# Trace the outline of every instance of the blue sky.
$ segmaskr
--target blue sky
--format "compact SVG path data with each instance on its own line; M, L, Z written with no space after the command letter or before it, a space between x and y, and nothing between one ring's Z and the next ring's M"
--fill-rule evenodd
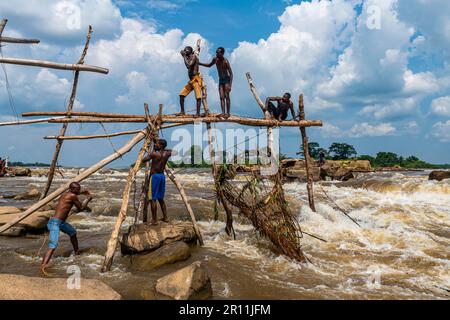
M307 119L323 119L325 127L309 129L310 140L327 147L334 141L352 143L360 154L375 154L380 151L392 151L404 156L415 155L433 163L450 163L450 3L445 0L377 0L250 1L154 0L137 1L85 0L30 0L26 7L20 6L18 0L0 3L0 15L10 19L4 34L11 36L36 37L43 41L39 46L4 46L4 56L72 62L78 59L88 23L94 26L94 36L85 63L103 66L111 70L109 75L82 74L76 106L77 110L143 113L143 102L149 102L152 107L162 102L168 114L178 111L178 94L188 78L178 51L186 45L194 45L198 38L203 38L204 48L200 59L209 61L217 46L224 46L235 73L235 80L232 96L234 113L250 116L261 116L245 80L245 72L251 72L262 98L290 91L296 100L299 93L305 93ZM72 73L43 69L6 66L17 112L44 110L64 111L70 92ZM0 140L0 156L8 155L15 160L49 162L54 148L54 142L41 139L46 135L55 135L59 130L59 125L37 125L28 127L0 127L0 135L9 138ZM101 159L112 151L108 141L66 142L59 164L85 166ZM298 129L284 129L281 135L281 152L294 156L300 145ZM219 111L216 70L202 70L209 89L210 104L215 111ZM0 120L11 120L12 112L5 87L4 75L0 71ZM69 134L103 133L103 128L97 125L72 125ZM139 128L139 125L106 125L107 132ZM133 161L135 151L116 164L125 165ZM116 148L126 142L127 137L113 139ZM71 20L73 12L80 12L80 21ZM166 131L165 136L170 137L172 131Z

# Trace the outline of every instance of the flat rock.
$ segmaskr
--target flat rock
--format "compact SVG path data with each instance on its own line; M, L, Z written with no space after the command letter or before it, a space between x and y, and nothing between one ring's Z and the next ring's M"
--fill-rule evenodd
M0 300L86 300L120 300L121 296L109 286L98 280L92 279L85 279L81 278L80 283L80 289L68 289L68 279L60 278L47 278L29 277L20 275L0 274Z
M212 295L212 290L210 277L200 261L196 261L191 265L169 274L157 280L156 289L157 292L165 296L178 300L202 300L210 298Z
M450 179L450 171L432 171L429 176L429 180L433 180L442 181L446 179Z
M337 180L341 180L349 177L351 173L358 172L371 172L373 171L369 161L365 160L353 160L335 161L327 160L324 165L320 169L320 175L323 181L328 177Z
M161 247L161 246L175 242L182 241L189 244L197 242L197 237L191 222L179 221L172 221L168 223L161 222L156 226L151 226L150 223L140 224L131 227L129 232L124 234L121 238L121 250L122 254L133 254L153 251Z
M29 168L21 167L11 167L7 168L7 173L12 176L23 177L27 177L31 176L31 171Z
M150 271L160 267L160 266L174 263L187 260L191 255L190 248L185 242L180 241L172 243L163 246L148 254L142 255L137 255L133 257L132 262L132 269L140 271Z

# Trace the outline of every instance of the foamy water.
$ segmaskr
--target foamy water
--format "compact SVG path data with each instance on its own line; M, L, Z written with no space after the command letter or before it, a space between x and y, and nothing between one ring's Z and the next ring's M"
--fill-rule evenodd
M285 192L292 211L296 214L303 231L327 240L323 242L304 234L301 247L310 262L303 264L291 260L275 252L270 242L260 237L245 218L236 217L234 226L237 238L232 240L224 233L225 223L212 220L213 179L206 170L186 170L178 175L190 198L205 240L205 247L195 249L189 264L195 259L203 261L211 274L215 298L246 298L299 299L303 298L372 299L448 299L450 284L450 180L440 182L428 181L426 173L409 175L395 173L385 174L365 174L350 182L324 182L315 184L316 205L317 213L312 212L307 205L306 184L294 182L284 184ZM141 277L154 279L176 269L175 265L144 275L129 270L127 257L116 258L113 271L106 275L99 274L98 270L103 260L102 251L115 221L115 216L121 203L121 193L127 174L119 170L95 175L86 183L94 192L93 212L79 214L71 221L84 237L84 246L96 247L96 251L80 257L57 257L54 262L57 272L63 272L68 265L76 263L91 277L102 279L130 298L142 297ZM170 217L187 219L181 201L173 185L168 184L167 196ZM22 178L6 180L6 185L0 185L0 191L7 192L26 187L31 183L42 186L46 178ZM16 239L0 239L0 254L4 259L7 250L13 250L26 240ZM19 254L14 258L7 258L13 263L15 258L22 262L20 267L12 268L18 273L27 273L33 263L27 254ZM79 171L71 169L58 183L64 182ZM134 222L134 217L131 213L124 224L124 230ZM342 213L339 208L349 214L360 226L357 225ZM36 240L30 247L36 246Z

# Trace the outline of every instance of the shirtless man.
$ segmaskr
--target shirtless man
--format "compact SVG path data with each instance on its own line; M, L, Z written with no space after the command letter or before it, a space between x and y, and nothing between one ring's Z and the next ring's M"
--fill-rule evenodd
M188 70L189 81L187 85L183 89L180 93L180 104L181 110L180 115L185 115L185 97L189 95L193 91L195 92L196 100L196 110L197 108L196 117L200 116L200 112L202 93L202 79L199 73L199 61L197 57L194 53L193 48L188 46L179 53L183 56L184 62Z
M272 116L274 118L280 121L285 121L288 115L288 111L290 110L294 119L296 118L295 113L293 102L291 101L291 97L290 93L286 93L281 97L271 97L267 98L266 103L266 107L269 112ZM277 102L277 107L275 107L275 105L271 102Z
M87 190L81 193L81 185L77 182L72 182L69 187L69 191L63 194L60 198L55 211L55 215L48 221L47 227L50 232L49 237L49 248L43 258L41 266L41 272L46 276L48 275L46 269L51 258L58 245L59 234L61 230L65 234L69 235L75 254L79 254L78 241L76 235L76 230L68 223L66 221L73 206L75 205L79 213L89 208L88 205L92 198L91 194ZM85 201L81 203L78 198L79 195L86 195L87 197Z
M150 179L148 193L148 198L151 203L152 218L151 223L153 225L157 225L157 201L159 202L163 215L162 221L168 222L167 211L166 205L164 201L165 191L165 178L164 171L169 158L173 155L171 150L166 150L167 144L166 140L161 139L157 141L153 149L155 150L142 159L143 163L147 162L151 160L151 164Z
M221 103L222 115L226 117L230 117L230 104L231 106L230 97L230 93L232 89L233 77L233 73L229 62L225 57L224 59L225 50L223 47L219 47L216 51L216 56L209 64L199 63L202 67L203 66L210 68L215 64L216 65L219 77L219 91ZM225 113L225 100L227 107L227 113Z

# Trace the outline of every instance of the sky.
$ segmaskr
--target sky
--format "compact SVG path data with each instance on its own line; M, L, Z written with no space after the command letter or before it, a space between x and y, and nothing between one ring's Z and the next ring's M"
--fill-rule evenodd
M324 121L324 127L307 129L310 139L327 148L333 141L353 144L360 155L388 151L404 156L414 155L432 163L450 163L450 2L446 0L316 0L306 1L272 0L268 1L172 0L127 1L123 0L26 0L12 0L0 2L0 16L9 19L3 35L41 39L40 45L3 45L3 56L73 63L79 59L89 23L94 27L94 33L86 59L87 64L102 66L111 70L108 75L81 73L75 110L143 114L143 102L148 102L154 111L161 102L167 114L178 112L178 94L189 79L179 51L187 45L195 46L197 39L202 39L201 61L209 61L218 46L224 46L235 75L232 93L232 113L245 116L261 117L261 112L248 88L245 73L250 71L261 98L291 92L295 103L299 94L304 93L307 119ZM73 72L5 65L13 103L9 98L4 71L0 70L0 121L15 120L14 112L39 111L62 111L66 109L73 79ZM0 127L0 157L8 156L14 161L51 162L55 141L41 139L47 135L57 135L61 125L38 124L30 126ZM111 140L65 141L58 164L69 166L87 166L100 160L125 143L131 137L119 137ZM140 125L120 124L69 125L68 135L84 135L138 129ZM283 128L280 134L281 152L293 157L300 147L299 129ZM209 103L213 111L220 112L216 69L201 69L208 87ZM115 166L124 166L133 163L137 150L116 161ZM166 130L163 137L170 139L174 130ZM188 97L188 106L194 106L194 98ZM218 124L218 128L235 127Z

